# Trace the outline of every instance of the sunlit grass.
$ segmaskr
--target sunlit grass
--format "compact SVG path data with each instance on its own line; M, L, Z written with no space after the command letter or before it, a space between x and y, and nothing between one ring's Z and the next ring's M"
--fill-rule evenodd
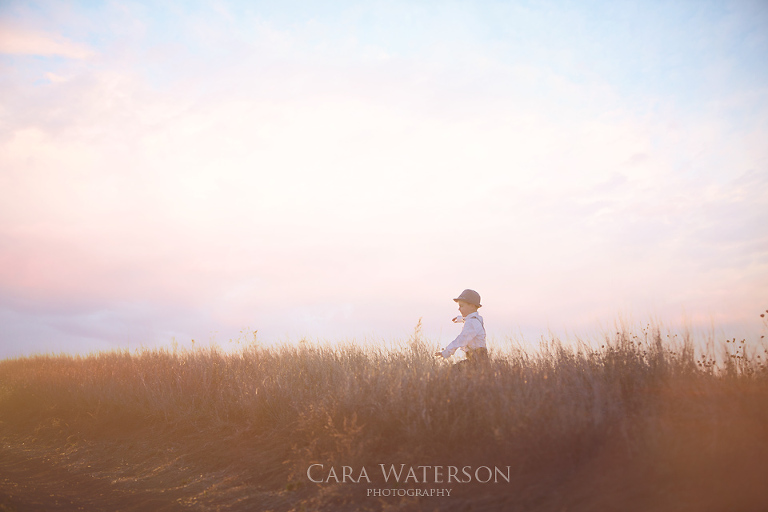
M0 431L7 446L25 446L31 455L56 451L59 463L80 472L102 460L100 471L114 482L162 479L186 502L213 507L228 503L252 503L270 489L282 492L274 507L287 510L299 503L322 505L329 491L356 496L360 487L341 484L321 486L307 482L306 469L310 463L376 467L380 463L512 466L513 481L507 488L489 487L471 492L499 494L510 503L544 510L559 503L593 503L582 486L594 486L593 493L609 493L615 505L634 499L632 506L675 508L671 505L689 499L748 505L767 499L765 491L743 487L768 468L768 374L764 362L768 353L760 340L723 340L719 355L698 353L690 336L670 336L649 325L635 333L627 330L587 343L543 342L536 352L513 345L492 351L490 363L481 369L459 369L432 357L434 347L417 328L410 339L387 349L350 343L334 346L306 342L266 347L251 339L235 351L207 348L107 352L86 356L38 356L0 361ZM629 484L649 491L638 503L624 488ZM727 482L742 486L739 493L727 491ZM105 455L124 464L104 465Z

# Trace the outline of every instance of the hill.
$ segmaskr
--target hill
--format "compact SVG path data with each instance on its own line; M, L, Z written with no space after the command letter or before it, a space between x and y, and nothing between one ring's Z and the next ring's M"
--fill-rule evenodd
M269 348L254 344L235 354L212 348L192 351L154 350L100 353L87 356L46 355L0 361L0 511L55 510L220 510L502 510L743 511L768 509L764 477L768 472L768 374L764 362L768 352L759 343L733 339L723 343L718 354L697 355L689 338L668 337L650 326L634 334L625 330L597 343L569 345L550 339L536 354L517 348L494 352L487 366L463 368L436 361L417 331L401 350L380 350L350 345L331 347L307 344Z

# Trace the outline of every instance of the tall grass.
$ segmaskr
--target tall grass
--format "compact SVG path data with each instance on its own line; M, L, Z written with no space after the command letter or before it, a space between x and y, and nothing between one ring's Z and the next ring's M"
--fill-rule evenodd
M623 330L601 341L599 349L548 340L536 354L516 347L494 354L483 368L452 366L432 357L431 345L417 331L400 350L382 350L350 344L334 347L304 343L268 348L253 344L234 354L215 349L99 353L91 356L39 356L0 361L0 431L5 443L60 451L59 463L79 470L103 458L108 444L110 457L139 467L150 453L157 456L143 466L148 479L159 466L176 461L176 473L164 472L168 487L175 489L176 502L196 509L355 509L399 506L405 509L429 508L438 503L365 499L361 485L309 483L305 473L309 464L376 468L379 464L485 466L512 467L509 485L464 485L439 507L523 507L527 510L593 509L638 510L732 510L768 506L768 495L759 481L768 473L768 374L763 363L768 352L752 342L728 340L720 359L695 353L690 337L673 342L651 327L638 335ZM129 469L100 465L116 481L130 473ZM202 472L217 476L202 480Z

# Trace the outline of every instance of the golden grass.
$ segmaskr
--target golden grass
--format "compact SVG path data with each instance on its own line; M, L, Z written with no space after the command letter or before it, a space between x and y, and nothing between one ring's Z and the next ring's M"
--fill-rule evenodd
M695 354L690 338L672 343L656 329L617 333L595 350L583 344L575 347L551 340L536 354L518 348L494 353L484 369L459 369L435 360L418 330L402 350L379 350L349 345L334 348L307 344L267 348L254 344L235 354L215 349L100 353L88 356L38 356L0 361L0 425L4 454L0 472L38 469L38 485L72 505L138 511L152 504L191 510L422 510L498 510L756 510L768 507L768 494L761 482L768 469L768 373L762 363L767 354L763 348L733 340L722 346L721 363ZM374 485L343 483L314 484L306 478L311 463L378 470L379 464L511 467L510 484L455 484L451 498L369 498L363 493ZM0 508L24 510L32 495L8 485L0 486Z

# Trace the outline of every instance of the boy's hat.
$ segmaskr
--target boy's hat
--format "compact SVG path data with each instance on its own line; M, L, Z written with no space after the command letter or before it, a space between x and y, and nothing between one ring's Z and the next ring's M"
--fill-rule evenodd
M465 289L458 297L452 300L457 301L461 300L470 304L472 304L478 307L482 307L480 295L476 291L469 289Z

